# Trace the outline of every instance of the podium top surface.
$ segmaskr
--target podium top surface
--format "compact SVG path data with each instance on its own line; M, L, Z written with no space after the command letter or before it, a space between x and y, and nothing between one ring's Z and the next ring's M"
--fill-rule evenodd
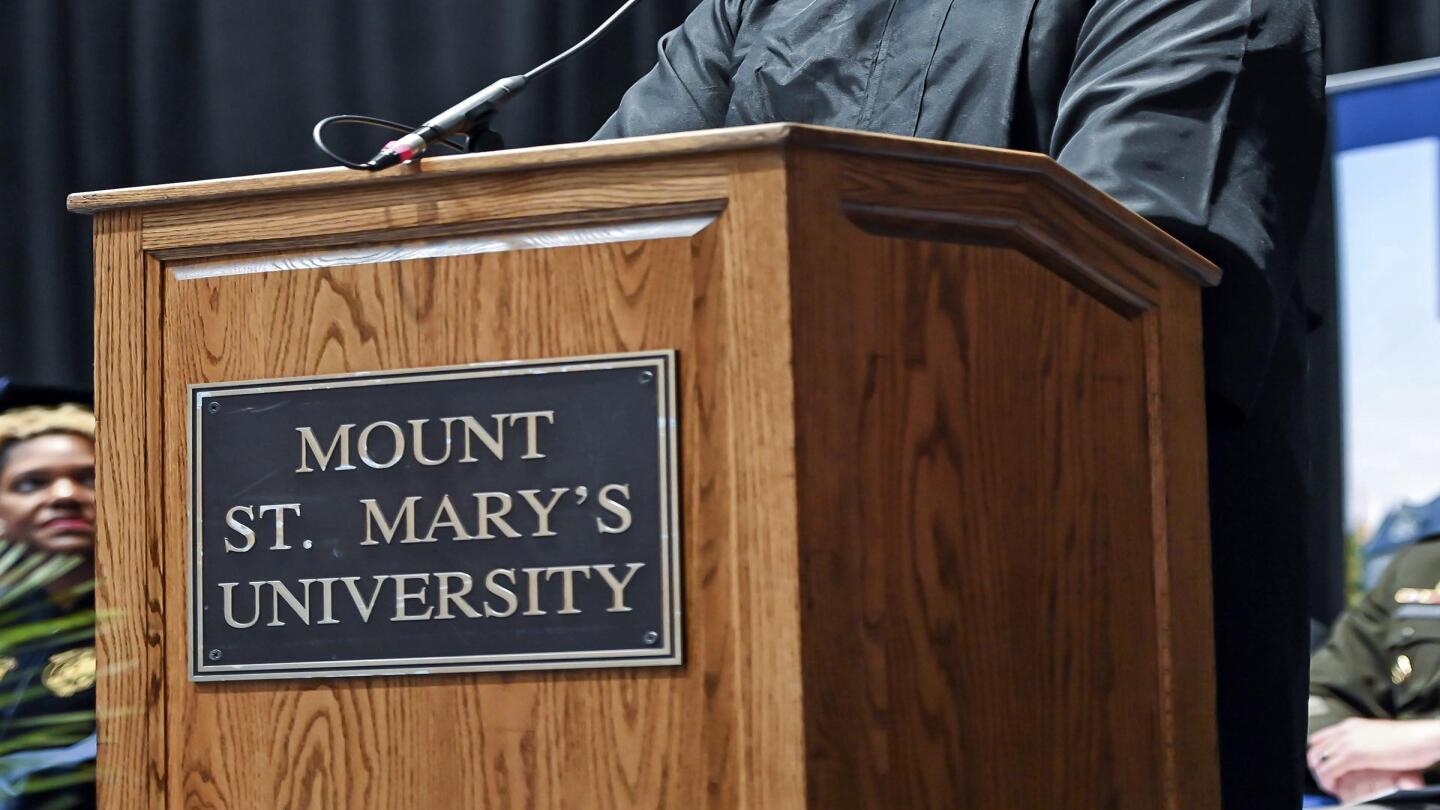
M378 172L330 168L75 193L66 198L70 212L92 214L118 209L155 207L322 190L371 189L433 177L456 177L759 150L795 146L814 150L887 157L992 170L1003 173L1024 175L1054 189L1099 214L1208 285L1218 283L1220 273L1212 263L1045 155L996 148L800 124L777 123L731 128L593 142L523 148L472 155L444 155Z

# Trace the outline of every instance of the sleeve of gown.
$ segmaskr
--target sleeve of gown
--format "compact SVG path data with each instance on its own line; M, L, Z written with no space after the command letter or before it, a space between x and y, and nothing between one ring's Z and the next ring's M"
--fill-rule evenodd
M660 38L658 62L652 70L629 89L616 111L595 135L596 140L710 128L722 126L729 105L735 32L739 22L741 0L702 0L683 24Z
M1223 268L1225 279L1205 300L1207 328L1206 339L1207 357L1252 358L1246 373L1217 375L1218 394L1244 412L1255 397L1295 278L1296 253L1310 209L1324 142L1323 69L1320 63L1319 31L1312 0L1095 0L1083 23L1069 77L1061 97L1051 153L1060 162L1193 247Z

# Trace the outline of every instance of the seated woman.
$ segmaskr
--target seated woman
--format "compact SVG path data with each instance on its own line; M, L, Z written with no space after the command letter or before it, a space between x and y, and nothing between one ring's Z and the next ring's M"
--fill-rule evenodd
M0 808L73 808L94 806L95 664L92 588L95 521L93 414L81 405L28 406L0 411L0 537L8 541L0 561L0 638L5 639L0 651ZM12 574L34 564L24 579Z
M1312 658L1309 708L1307 761L1320 787L1347 802L1390 790L1415 788L1440 781L1440 709L1440 533L1426 537L1396 556L1383 576L1362 601L1341 615L1329 640Z

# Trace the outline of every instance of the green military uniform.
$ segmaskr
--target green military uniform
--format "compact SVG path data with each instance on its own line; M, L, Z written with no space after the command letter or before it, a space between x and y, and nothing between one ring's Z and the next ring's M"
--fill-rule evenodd
M1328 642L1313 656L1311 664L1308 727L1310 733L1352 717L1398 720L1440 719L1440 535L1434 535L1398 553L1375 587L1340 617Z

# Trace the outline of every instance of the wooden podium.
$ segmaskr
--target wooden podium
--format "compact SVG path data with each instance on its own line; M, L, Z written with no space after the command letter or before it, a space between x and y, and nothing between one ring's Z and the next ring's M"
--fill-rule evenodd
M100 800L105 808L839 808L1218 808L1199 291L1219 277L1207 262L1050 160L1038 155L792 125L769 126L438 159L373 175L338 169L82 194L69 207L95 215L100 497L99 604L111 617L99 634ZM186 676L187 384L673 348L678 354L685 662L682 667L193 684Z

